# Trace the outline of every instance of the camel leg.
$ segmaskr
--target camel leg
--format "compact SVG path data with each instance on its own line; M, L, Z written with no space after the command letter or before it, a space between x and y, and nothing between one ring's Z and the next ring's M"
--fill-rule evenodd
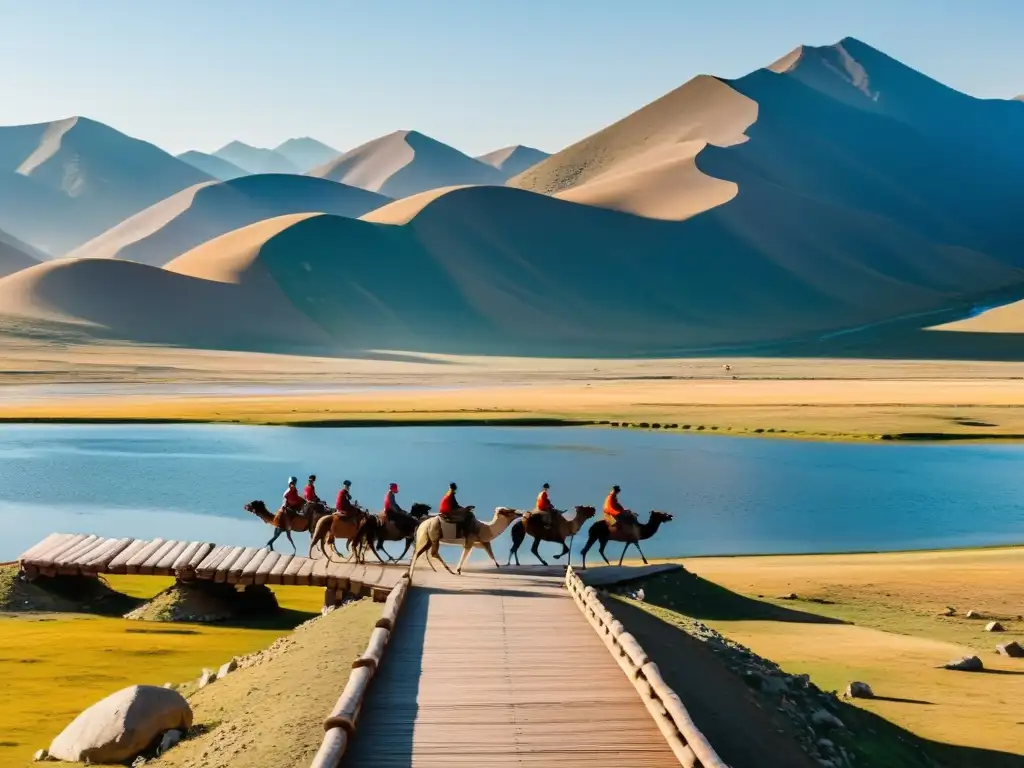
M441 556L439 550L440 540L431 542L430 554L431 560L435 558L440 562L449 574L456 575L447 564Z
M285 534L289 542L293 548L293 554L297 555L297 549L290 530L285 530Z
M389 562L394 562L395 558L390 555L386 550L384 546L384 542L382 539L378 539L376 546L376 551L383 552L385 556L387 556Z
M373 543L368 540L364 541L366 542L361 542L362 562L365 562L365 551L367 547L375 556L382 565L385 561L381 557Z
M586 557L588 552L591 548L593 544L597 539L593 536L588 536L588 539L585 545L581 551L581 570L586 570Z
M531 548L531 553L540 561L542 565L547 566L548 564L539 554L539 549L540 539L534 536L534 542Z
M609 562L605 554L605 548L609 540L604 538L600 543L599 548L599 553L605 561L607 565L610 565L610 560Z
M396 561L401 561L406 555L410 547L413 543L413 540L410 538L405 538L405 547L403 551Z
M274 544L277 539L280 535L283 530L279 528L275 528L272 538L268 541L267 546L271 551L274 551Z
M510 530L512 545L510 549L507 565L511 565L512 559L514 556L518 567L520 564L518 557L518 550L525 537L525 528L521 520L514 522Z
M455 573L460 575L464 564L470 553L473 547L473 543L467 539L457 568Z
M492 559L492 560L497 568L500 568L500 564L497 560L493 552L490 542L480 542L482 547Z
M563 550L559 553L554 555L554 559L559 559L568 554L571 556L570 546L566 542L563 538L562 542L563 546Z
M648 565L649 564L647 560L639 546L639 542L633 542L634 545L640 553L644 565Z

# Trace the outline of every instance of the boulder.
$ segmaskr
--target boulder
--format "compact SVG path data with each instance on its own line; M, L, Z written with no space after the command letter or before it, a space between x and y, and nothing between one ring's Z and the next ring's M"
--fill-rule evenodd
M157 751L158 755L162 755L162 754L176 745L180 742L184 735L183 731L176 729L171 729L164 733Z
M789 593L787 594L781 595L776 599L783 600L798 600L798 595L794 593Z
M201 689L213 683L218 679L217 674L212 670L208 669L204 669L198 681L198 688Z
M844 695L849 698L874 698L873 692L870 686L866 683L854 681L848 684Z
M69 762L122 763L129 761L152 746L168 730L186 731L192 725L192 712L187 702L178 692L156 686L138 685L123 689L98 702L82 712L54 739L49 748L50 758Z
M219 669L217 673L217 679L219 680L223 679L232 672L236 670L238 666L237 659L233 658L228 662L224 663Z
M46 761L50 759L48 751L44 749L39 749L34 753L33 757L33 761L38 762Z
M973 610L968 610L964 617L971 619L982 619L985 617L980 613Z
M951 617L956 615L956 608L951 606L947 606L946 608L940 615L947 617Z
M966 656L960 659L951 661L946 663L941 668L958 671L981 671L984 669L983 664L980 658L976 656Z
M993 621L988 623L985 627L985 631L990 632L1000 632L1004 631L1004 627L997 621Z
M1016 641L1000 644L995 647L998 654L1014 658L1024 658L1024 648Z
M821 727L842 729L846 726L840 719L831 713L824 709L818 709L811 713L810 719L813 725Z

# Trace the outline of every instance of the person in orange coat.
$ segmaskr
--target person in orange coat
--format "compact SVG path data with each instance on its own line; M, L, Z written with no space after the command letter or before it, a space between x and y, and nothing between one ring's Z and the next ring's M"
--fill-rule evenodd
M622 491L619 486L615 484L605 501L603 510L606 520L610 526L614 526L620 523L627 523L636 522L636 518L633 512L624 508L618 500L618 494Z
M451 482L448 490L442 499L439 506L439 515L455 525L459 536L464 536L466 531L475 531L476 525L476 519L472 512L461 506L456 497L457 483Z
M560 521L561 517L561 512L555 508L550 499L549 494L550 484L544 483L541 491L537 497L536 506L537 511L544 513L543 518L546 528L558 530L557 525Z

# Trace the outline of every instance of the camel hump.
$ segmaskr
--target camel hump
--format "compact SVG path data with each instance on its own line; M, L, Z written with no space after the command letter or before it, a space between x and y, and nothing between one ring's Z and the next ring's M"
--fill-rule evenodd
M441 519L440 522L441 531L443 540L456 540L460 537L458 535L459 533L458 526L454 523Z

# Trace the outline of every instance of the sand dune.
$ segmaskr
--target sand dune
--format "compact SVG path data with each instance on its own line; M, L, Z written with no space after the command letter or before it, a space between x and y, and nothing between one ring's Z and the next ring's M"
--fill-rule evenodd
M140 212L71 252L72 257L123 258L160 267L205 241L261 220L294 213L323 212L344 216L357 217L388 202L387 198L372 192L321 179L289 174L256 174L225 182L208 182L188 188Z
M177 155L178 159L182 160L197 168L215 179L226 181L248 175L249 172L234 164L216 156L193 150Z
M254 147L239 141L233 141L211 154L216 157L229 162L252 174L296 174L300 172L298 167L285 157L273 150L269 149Z
M274 349L296 344L326 344L330 340L304 316L292 308L288 300L271 281L252 281L245 288L187 277L138 263L107 259L61 259L40 264L0 279L0 318L85 329L98 337L187 346Z
M504 173L506 178L510 178L523 172L549 157L550 154L534 148L521 145L512 145L474 158L491 166Z
M98 122L78 117L45 124L0 127L0 210L0 225L17 237L55 255L59 255L145 207L191 185L209 180L208 175L148 143L131 138Z
M470 157L449 146L415 131L397 131L369 142L346 153L338 158L311 171L309 175L341 182L380 193L397 199L435 188L471 184L503 184L506 178L498 169Z
M343 153L311 137L292 138L274 148L274 152L285 157L300 171L304 173L333 160Z
M31 266L37 264L39 260L30 254L33 249L5 232L0 231L0 278Z

